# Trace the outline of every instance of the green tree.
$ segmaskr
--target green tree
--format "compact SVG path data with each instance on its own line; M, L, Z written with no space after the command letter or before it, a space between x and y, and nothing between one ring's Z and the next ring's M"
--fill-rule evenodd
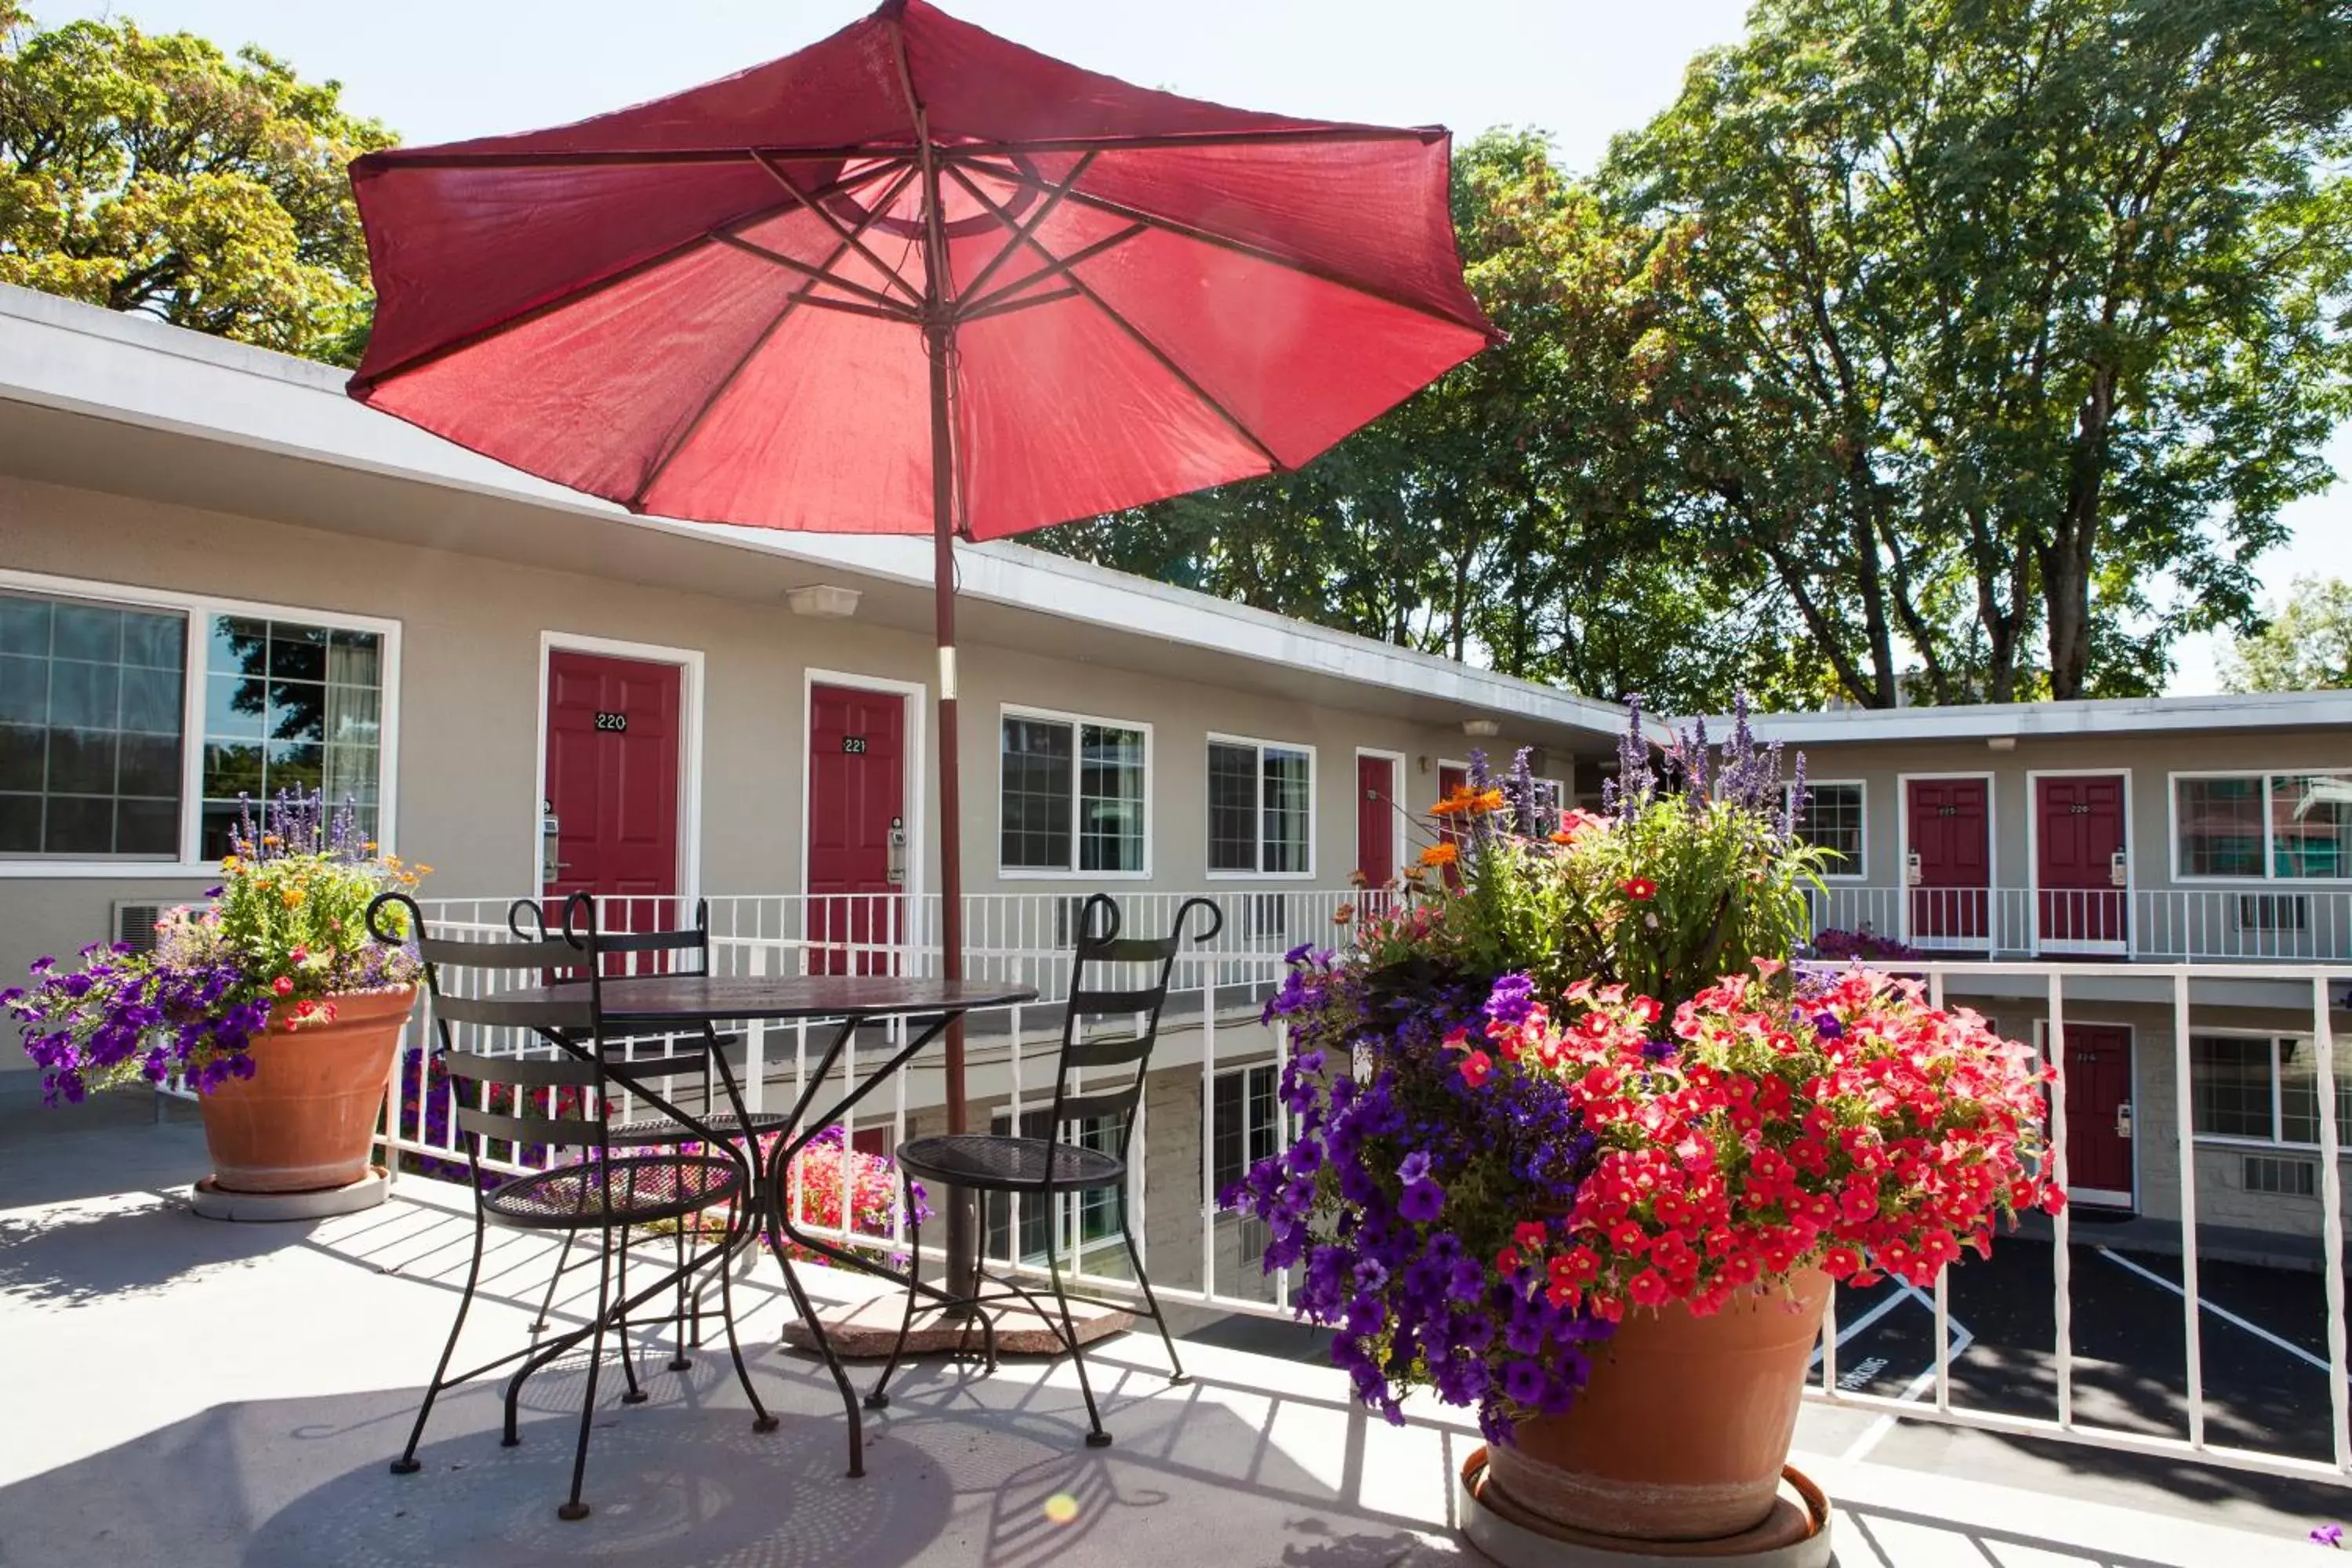
M2137 693L2159 684L2180 633L2253 619L2252 559L2281 538L2280 507L2331 481L2318 449L2347 405L2348 346L2340 310L2352 268L2352 199L2341 173L2352 94L2352 7L2336 0L1761 0L1742 44L1700 56L1674 107L1613 148L1601 179L1627 218L1652 226L1683 264L1670 331L1678 363L1665 414L1686 516L1784 595L1846 695L1889 706L1916 667L1913 695L1946 701Z
M2222 679L2229 690L2242 692L2275 692L2352 689L2352 585L2343 579L2296 578L2284 608L2261 630L2238 637L2233 651L2222 659Z
M1741 683L1767 691L1817 685L1770 604L1671 514L1655 403L1674 354L1656 329L1659 256L1651 233L1613 217L1592 191L1562 174L1540 133L1500 130L1456 152L1454 213L1470 287L1507 338L1303 468L1040 534L1045 547L1358 633L1610 697L1638 689L1671 705L1696 709Z
M344 169L353 156L395 140L381 124L345 113L337 82L304 83L287 64L251 46L232 58L194 35L147 36L130 22L80 21L41 32L14 0L0 0L0 279L115 309L151 313L174 324L311 357L355 363L371 313L366 252Z

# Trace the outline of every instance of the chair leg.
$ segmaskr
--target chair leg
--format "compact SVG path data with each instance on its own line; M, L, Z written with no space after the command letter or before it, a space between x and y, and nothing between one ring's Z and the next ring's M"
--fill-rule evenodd
M1060 1272L1058 1236L1049 1229L1048 1245L1049 1275L1062 1325L1062 1338L1071 1352L1091 1426L1085 1442L1090 1447L1110 1447L1112 1436L1103 1427L1086 1368L1083 1350L1070 1311Z
M415 1474L421 1467L415 1455L437 1394L440 1391L478 1286L484 1250L486 1221L478 1203L474 1237L467 1279L452 1328L401 1456L390 1464L392 1474Z
M730 1223L721 1240L717 1260L723 1326L731 1360L755 1416L753 1430L763 1433L776 1430L779 1419L766 1409L752 1382L740 1346L732 1300L731 1281L735 1253L738 1249L738 1224ZM747 1218L739 1223L747 1230L751 1221Z
M688 1252L687 1227L690 1223L698 1226L698 1215L679 1220L676 1237L675 1264L679 1272L673 1318L674 1352L667 1368L675 1373L689 1371L694 1364L687 1351L688 1291L687 1264Z
M635 1345L628 1319L626 1304L630 1299L627 1280L628 1262L632 1232L629 1226L623 1225L606 1233L605 1242L609 1253L617 1236L618 1255L617 1258L618 1295L622 1304L616 1334L619 1357L626 1385L621 1403L633 1405L646 1403L649 1396L640 1385L635 1369Z
M559 1520L574 1522L589 1516L591 1509L582 1499L584 1468L595 1408L595 1395L604 1335L613 1309L612 1295L614 1259L611 1246L612 1228L608 1226L599 1262L598 1313L590 1339L591 1353L586 1373L572 1479L570 1497L558 1510Z
M879 1410L888 1407L887 1384L899 1365L908 1339L919 1293L917 1288L920 1272L919 1220L915 1217L909 1177L909 1191L906 1212L908 1221L909 1245L909 1279L901 1326L891 1352L876 1384L864 1402L866 1408Z
M1129 1227L1122 1222L1122 1236L1132 1266L1145 1299L1150 1314L1159 1330L1171 1363L1171 1385L1181 1385L1190 1382L1189 1376L1184 1373L1169 1328L1152 1289Z
M535 1335L545 1331L550 1325L552 1303L568 1264L576 1232L566 1230L554 1270L551 1277L537 1319L530 1327L530 1332Z

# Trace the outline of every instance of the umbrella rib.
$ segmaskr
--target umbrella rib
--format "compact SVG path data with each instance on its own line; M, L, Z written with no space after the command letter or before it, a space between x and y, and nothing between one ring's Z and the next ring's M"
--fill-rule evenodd
M799 305L809 299L818 281L814 278L789 294L775 316L704 399L684 427L664 451L624 506L634 514L640 510L647 495L677 457L694 437L710 413ZM906 171L882 201L872 207L859 227L869 226L912 176L911 171ZM831 268L848 249L846 239L836 245L824 265Z
M1062 274L1078 294L1091 303L1192 393L1200 403L1219 416L1276 471L1284 471L1287 467L1248 426L1172 359L1155 341L1104 300L1081 279L1066 271ZM1003 211L957 166L950 164L946 171L980 204L1003 218ZM1032 235L1025 241L1050 263L1059 259Z
M352 376L346 385L354 394L365 394L395 376L405 374L471 348L601 293L715 241L719 233L734 233L792 208L792 202L779 202L730 220L719 229L691 236L646 257L502 319L413 353L377 372ZM853 184L866 184L876 175L862 173ZM839 188L854 188L849 182Z
M960 293L960 298L969 298L979 293L989 279L1010 257L1036 233L1039 227L1073 189L1097 155L1095 151L1088 151L1081 157L1037 209L1020 223L1000 249Z
M848 245L919 307L923 298L894 268L880 259L859 237L869 225L862 220L855 232L844 226L837 217L816 200L803 194L796 185L762 153L754 150L750 155L801 205ZM895 200L903 184L891 191L888 199ZM887 200L872 210L887 205Z
M1136 222L1181 237L1228 250L1317 279L1418 314L1483 332L1490 344L1503 341L1503 335L1488 323L1465 321L1430 306L1314 263L1284 255L1270 248L1148 212L1116 200L1073 191L1067 199L1076 205ZM974 165L992 177L1042 191L1051 189L1045 183L1010 164L987 163Z
M918 315L887 294L846 279L829 269L847 249L838 246L824 266L810 264L733 235L721 232L712 235L717 241L808 278L850 292L881 310L892 319L913 322L919 320ZM811 303L823 303L814 299Z
M1007 307L1003 302L1049 278L1068 273L1071 268L1147 231L1149 226L1137 223L1059 258L1053 263L983 296L966 299L961 319L970 320L999 312ZM1051 297L1065 298L1076 290L1065 290Z
M959 325L965 324L1082 296L1076 287L1066 287L1051 292L1014 299L1007 302L990 303L961 311L957 318ZM1002 290L994 299L1002 301L1012 290Z

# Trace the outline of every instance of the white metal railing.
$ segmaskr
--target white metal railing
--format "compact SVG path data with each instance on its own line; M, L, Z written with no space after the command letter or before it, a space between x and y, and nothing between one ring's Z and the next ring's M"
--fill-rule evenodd
M1903 1289L1842 1321L1833 1300L1811 1397L1895 1419L1925 1420L2339 1481L2352 1478L2343 1276L2343 1209L2331 1001L2352 986L2352 964L2200 961L2134 964L1995 959L1879 961L1878 967L1921 976L1936 1001L1980 1005L2013 1037L2033 1036L2049 1058L2064 1060L2072 993L2126 973L2169 1004L2169 1063L2143 1029L2133 1088L2140 1140L2170 1142L2172 1172L2142 1159L2137 1184L2141 1213L2178 1223L2182 1309L2181 1428L2169 1436L2084 1417L2075 1402L2074 1231L2069 1215L2055 1217L2050 1270L2053 1323L2046 1415L1957 1398L1951 1368L1971 1342L1951 1317L1948 1271L1930 1292ZM2243 1323L2207 1310L2199 1280L2199 1149L2195 1122L2189 1027L2229 1027L2231 985L2256 982L2264 1029L2312 1040L2316 1059L2317 1144L2285 1154L2316 1158L2332 1450L2326 1457L2210 1440L2201 1344L2208 1322ZM1291 1276L1265 1277L1251 1254L1252 1227L1215 1209L1218 1154L1238 1140L1244 1163L1264 1127L1244 1101L1243 1128L1220 1124L1215 1080L1222 1071L1286 1061L1286 1032L1259 1023L1262 1002L1282 978L1284 952L1302 942L1333 943L1345 891L1212 892L1227 922L1213 943L1185 946L1175 969L1154 1076L1134 1129L1127 1209L1160 1298L1238 1313L1288 1317ZM1048 1102L1078 895L982 895L967 900L967 973L1036 988L1038 1001L971 1017L968 1054L972 1100L1013 1120ZM902 921L885 906L786 895L711 899L712 966L721 973L927 973L938 963L936 904ZM1839 1346L1906 1301L1934 1312L1933 1362L1899 1398L1841 1387ZM755 1110L793 1105L829 1036L824 1024L740 1026L745 1090ZM421 1051L404 1056L400 1100L420 1108L440 1096L441 1116L386 1119L390 1152L447 1162L463 1159L447 1125L455 1090L430 1079ZM937 1052L923 1052L859 1110L857 1131L880 1131L893 1148L916 1123L944 1115ZM1050 1217L1089 1285L1116 1292L1128 1283L1117 1233L1090 1238L1075 1205ZM435 930L449 934L504 932L509 900L435 900L425 910ZM1165 931L1187 894L1115 893L1130 934ZM2053 1089L2051 1172L2063 1185L2069 1179L2069 1124L2063 1079ZM904 1246L905 1215L893 1211L887 1237L811 1226L837 1243ZM1024 1233L1017 1205L992 1222L1016 1253ZM2305 996L2308 1014L2298 1027L2281 1024L2280 995ZM853 1143L845 1131L838 1152L845 1192L852 1176ZM633 926L676 918L664 908L630 912ZM407 1043L422 1047L428 1026L421 1007ZM487 1163L520 1170L518 1151Z
M2071 1207L2051 1221L2053 1326L2049 1415L1959 1402L1954 1395L1951 1362L1971 1341L1951 1317L1948 1268L1939 1277L1927 1304L1934 1318L1933 1363L1900 1397L1858 1393L1841 1386L1837 1347L1867 1322L1840 1323L1833 1296L1810 1396L1830 1405L1876 1412L1885 1418L1939 1422L2026 1436L2060 1438L2105 1448L2339 1482L2352 1481L2352 1426L2347 1426L2347 1367L2343 1273L2343 1217L2333 1006L2352 977L2352 966L2180 963L2134 966L2129 973L2164 988L2169 1050L2159 1058L2144 1048L2128 1093L2136 1103L2169 1097L2169 1115L2135 1117L2138 1135L2168 1141L2173 1167L2169 1184L2135 1155L2139 1212L2177 1224L2180 1268L2178 1283L2095 1245L2089 1247L2180 1300L2182 1358L2178 1433L2153 1432L2084 1417L2077 1408L2073 1268L2076 1247ZM2209 1437L2204 1341L2209 1317L2221 1332L2252 1334L2315 1360L2274 1331L2204 1300L2200 1283L2200 1149L2194 1075L2191 1028L2230 1028L2230 1007L2214 987L2228 982L2261 983L2266 1028L2309 1037L2315 1059L2316 1145L2302 1152L2315 1157L2330 1434L2327 1456L2215 1442ZM1939 962L1885 963L1880 967L1923 978L1935 1003L1969 1004L1997 994L2005 1033L2027 1035L2012 1023L2021 993L2041 992L2040 1046L2045 1059L2066 1060L2069 984L2115 976L2115 967L2090 963ZM2071 1181L2067 1081L2063 1075L2051 1087L2049 1172L2063 1188ZM2309 1012L2302 1028L2277 1027L2273 990L2283 981L2304 988ZM2136 1365L2133 1372L2151 1384L2163 1381L2161 1367ZM1899 1286L1890 1300L1919 1293Z
M2352 963L2352 889L2269 888L2150 889L1891 887L1833 883L1810 892L1814 930L1834 943L1859 936L1866 952L1885 952L1893 943L1931 957L1946 953L2004 957L2121 956L2147 962L2249 962Z

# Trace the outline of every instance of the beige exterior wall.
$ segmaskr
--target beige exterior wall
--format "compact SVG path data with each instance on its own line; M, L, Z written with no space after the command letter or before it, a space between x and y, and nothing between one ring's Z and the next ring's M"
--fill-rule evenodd
M1993 786L1993 854L1997 886L2027 887L2032 864L2029 845L2030 775L2041 772L2116 773L2126 774L2130 871L2135 889L2247 888L2264 885L2245 879L2175 879L2172 868L2171 780L2175 773L2352 771L2352 728L2221 732L2201 731L2020 740L2015 751L1992 752L1983 742L1810 743L1801 746L1812 781L1862 781L1865 786L1865 870L1855 881L1881 887L1900 886L1903 879L1903 780L1906 776L1990 775Z
M929 637L856 621L811 622L763 605L0 477L0 570L77 580L97 596L110 584L389 620L399 627L399 718L387 764L396 770L396 848L437 868L427 895L501 898L535 889L541 637L551 632L697 652L703 670L698 890L708 895L797 893L801 887L806 679L811 670L929 687L935 665ZM1418 809L1435 800L1438 760L1461 757L1471 743L1454 732L1261 689L1198 683L1053 656L1055 623L1039 614L1008 623L1035 634L1031 647L966 642L961 661L965 890L1031 896L1161 890L1341 889L1355 865L1357 748L1400 752L1408 801ZM1006 703L1150 724L1149 879L1000 878L997 864L998 723ZM1210 878L1206 870L1206 751L1211 732L1315 749L1314 875L1307 879ZM12 984L32 958L107 937L115 902L194 899L212 879L204 874L66 878L0 874L0 975ZM923 888L935 892L936 793L928 703L909 732L925 734L915 773ZM1549 771L1565 777L1573 760L1554 742ZM1501 756L1518 742L1508 733L1479 743ZM4 1049L0 1072L28 1066L18 1051Z

